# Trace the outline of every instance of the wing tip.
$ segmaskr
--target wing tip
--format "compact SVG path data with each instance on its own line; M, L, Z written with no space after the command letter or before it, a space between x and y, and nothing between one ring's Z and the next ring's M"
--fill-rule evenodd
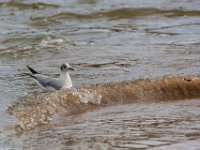
M30 71L34 74L38 74L38 72L36 71L28 65L27 66L27 67L29 70Z

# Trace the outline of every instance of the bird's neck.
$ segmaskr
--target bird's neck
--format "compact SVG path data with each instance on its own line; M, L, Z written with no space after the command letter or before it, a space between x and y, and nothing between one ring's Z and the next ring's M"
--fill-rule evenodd
M62 88L72 88L73 85L72 84L71 78L68 72L63 72L65 73L61 73L60 75L60 79L63 83L64 81L64 87Z

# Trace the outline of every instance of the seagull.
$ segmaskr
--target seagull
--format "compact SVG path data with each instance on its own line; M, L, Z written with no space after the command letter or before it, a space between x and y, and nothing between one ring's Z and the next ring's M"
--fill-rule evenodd
M34 70L34 69L27 65L27 67L30 71L33 74L29 74L36 82L42 89L45 92L50 92L58 90L69 89L73 87L70 75L69 76L69 71L74 71L74 69L67 63L62 63L60 67L60 78L53 78L46 75L40 73Z

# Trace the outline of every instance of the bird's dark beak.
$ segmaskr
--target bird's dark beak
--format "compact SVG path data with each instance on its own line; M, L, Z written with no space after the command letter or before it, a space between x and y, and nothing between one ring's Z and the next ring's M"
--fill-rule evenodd
M68 70L74 71L74 68L68 68Z

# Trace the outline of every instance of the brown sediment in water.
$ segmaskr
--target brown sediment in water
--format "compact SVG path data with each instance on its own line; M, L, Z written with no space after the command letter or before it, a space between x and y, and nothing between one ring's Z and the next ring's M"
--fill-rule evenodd
M177 100L197 98L200 97L200 78L196 76L179 76L175 77L171 76L168 76L161 79L152 80L148 79L144 79L140 80L106 84L102 85L93 85L86 87L75 89L63 91L58 91L54 93L46 93L36 94L32 93L25 95L27 96L22 97L13 104L9 106L7 111L21 121L21 128L26 129L31 129L43 125L47 124L52 121L52 116L57 113L62 113L69 114L80 113L89 109L94 106L101 106L141 102L159 101L163 102L171 100Z
M151 79L140 80L129 82L125 82L114 84L109 84L104 86L98 85L93 87L93 85L91 88L96 90L102 97L102 98L101 102L105 104L110 103L118 103L116 102L123 103L131 102L138 101L136 102L149 101L162 101L173 100L186 99L195 98L200 96L199 89L200 91L200 78L195 76L181 77L172 77L168 76L163 78L159 80L149 80Z

